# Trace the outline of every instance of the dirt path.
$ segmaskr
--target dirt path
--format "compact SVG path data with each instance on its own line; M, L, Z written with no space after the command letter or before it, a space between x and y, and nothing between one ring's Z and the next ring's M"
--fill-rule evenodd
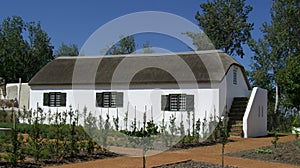
M161 153L151 156L147 157L147 167L157 166L164 164L177 162L191 159L195 161L200 161L218 164L221 164L221 144L216 145L203 147L199 147L185 150L171 151ZM123 167L121 168L134 167L142 167L142 159L139 157L120 157L116 158L112 158L108 159L85 162L52 167L47 167L50 168L99 168L99 167L103 168L107 167L108 168ZM246 139L238 138L229 138L234 141L227 143L225 149L225 153L229 153L261 147L271 145L272 137L264 137L262 138L250 138ZM252 167L265 168L269 167L276 168L291 168L298 167L291 165L278 163L253 160L233 157L225 156L225 165L235 165L244 168ZM294 140L294 136L281 136L279 142L284 142Z

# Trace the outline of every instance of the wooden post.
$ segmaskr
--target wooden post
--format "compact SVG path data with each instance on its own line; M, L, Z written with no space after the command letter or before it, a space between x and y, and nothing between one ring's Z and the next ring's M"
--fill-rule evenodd
M22 83L21 82L21 78L19 78L19 83L18 96L18 107L20 111L21 96L21 89Z
M13 129L16 130L16 114L13 106L12 108L13 122Z
M153 106L151 104L151 119L153 122Z

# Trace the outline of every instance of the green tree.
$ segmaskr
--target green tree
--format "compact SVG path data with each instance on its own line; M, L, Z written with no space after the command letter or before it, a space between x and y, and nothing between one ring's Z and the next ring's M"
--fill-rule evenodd
M271 11L272 21L268 26L267 23L264 27L264 32L267 34L266 39L271 43L273 53L277 55L276 57L279 62L283 62L282 66L278 70L277 80L279 84L281 90L279 90L283 95L283 104L287 107L300 109L300 83L299 85L300 69L300 30L300 0L286 0L288 1L275 0L272 7Z
M200 6L202 10L201 12L197 12L195 17L199 25L207 35L217 49L223 49L227 53L231 55L235 55L239 56L243 58L244 54L242 45L247 43L251 36L251 31L253 28L253 23L247 23L248 15L252 9L251 5L246 5L244 0L213 0L211 1L207 1L207 3L202 3Z
M0 75L7 79L8 82L18 82L18 78L22 78L22 81L27 82L46 64L53 59L52 51L53 47L50 42L50 38L44 30L42 30L40 23L31 22L25 23L20 16L14 16L10 17L5 18L0 26Z
M292 108L294 107L298 109L299 111L300 107L300 54L298 54L293 57L287 59L286 62L286 67L282 72L280 75L280 76L283 80L283 85L282 83L285 93L285 97L284 104L288 107Z
M123 37L125 36L120 36L120 41L112 46L112 47L108 49L108 52L107 50L106 55L115 55L126 54L130 54L134 52L136 48L136 46L135 41L133 36L129 36Z
M79 55L79 51L77 45L73 44L67 45L63 43L62 43L60 47L59 46L58 50L55 51L55 57L62 56L77 56Z
M255 54L253 58L252 71L250 74L251 80L258 86L267 88L271 94L271 99L274 105L272 114L277 117L281 115L279 111L279 106L291 108L295 107L299 109L300 100L299 99L300 90L299 81L300 74L299 69L300 65L299 61L300 53L299 51L300 47L299 40L300 42L300 20L299 16L300 12L300 2L297 0L290 0L284 1L278 0L274 0L271 10L271 17L272 19L270 23L264 23L261 29L264 35L262 39L258 39L258 41L252 41L251 48ZM277 124L283 125L280 120Z
M186 33L182 33L184 34L191 38L193 41L193 45L197 48L195 49L199 51L202 50L214 50L215 48L213 44L208 37L204 32L199 33L189 32L184 32Z

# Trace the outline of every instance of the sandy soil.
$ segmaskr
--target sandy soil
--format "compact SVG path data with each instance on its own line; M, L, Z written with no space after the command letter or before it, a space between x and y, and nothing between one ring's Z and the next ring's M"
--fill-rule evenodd
M158 154L147 157L147 167L159 166L159 165L177 162L186 160L190 160L221 164L221 144L211 145L213 146L198 147L184 150L170 151L163 152ZM123 157L105 159L79 163L57 166L47 167L50 168L86 168L99 168L97 167L106 168L104 167L111 168L120 167L124 168L133 167L142 167L142 157L123 156ZM252 149L271 145L272 137L250 138L244 139L236 137L231 137L232 142L227 143L225 149L225 153L230 153L239 151L244 150ZM225 156L225 164L245 168L258 168L265 168L269 167L276 168L296 168L297 166L272 162L268 162L234 157ZM295 140L293 136L281 136L278 142L283 142ZM137 154L142 152L132 149L122 149L118 148L117 150L125 151L123 152L129 154L127 153Z

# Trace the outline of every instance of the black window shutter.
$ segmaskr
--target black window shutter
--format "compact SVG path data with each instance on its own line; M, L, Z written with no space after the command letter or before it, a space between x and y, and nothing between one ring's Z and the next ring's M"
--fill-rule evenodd
M123 92L116 92L116 107L123 107Z
M50 106L49 95L49 93L44 93L43 96L43 106Z
M96 107L103 107L103 93L96 93Z
M61 106L65 107L66 105L66 93L60 93L60 106Z
M169 95L161 95L161 110L164 111L169 111L170 109L170 104Z
M189 111L193 111L194 109L194 95L186 95L186 110Z

